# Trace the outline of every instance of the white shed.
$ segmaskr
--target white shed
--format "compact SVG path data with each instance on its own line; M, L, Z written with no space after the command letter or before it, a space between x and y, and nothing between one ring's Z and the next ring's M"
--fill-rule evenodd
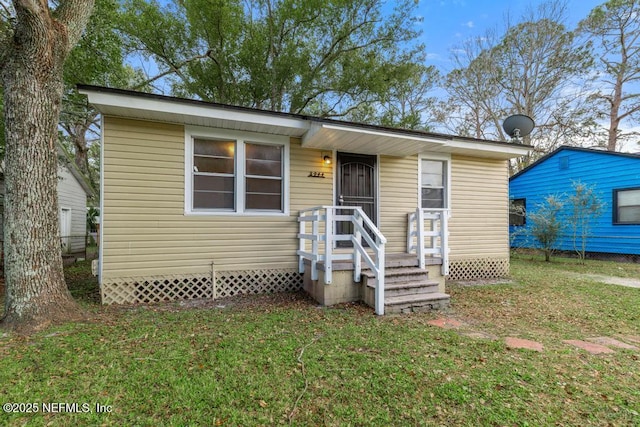
M86 235L86 205L87 197L91 197L93 193L87 182L74 164L61 153L61 160L58 172L58 181L57 185L61 243L64 254L84 252ZM5 191L3 170L0 170L0 249L1 254L3 250L4 236L4 197Z

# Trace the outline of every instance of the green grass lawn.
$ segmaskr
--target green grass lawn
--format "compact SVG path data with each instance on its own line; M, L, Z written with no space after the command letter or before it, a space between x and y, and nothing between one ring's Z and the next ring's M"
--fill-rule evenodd
M451 285L452 307L445 312L377 317L370 308L357 304L322 309L300 294L252 297L248 303L237 300L218 302L225 307L185 308L179 303L144 307L113 308L97 306L94 280L87 274L88 262L67 268L70 289L92 316L92 321L54 327L28 338L11 335L0 338L0 403L89 403L89 413L46 413L26 414L0 413L0 425L178 425L410 425L528 426L555 425L640 425L640 351L616 350L615 354L593 355L564 344L562 340L603 336L640 335L640 289L601 284L566 271L607 274L628 268L640 274L638 265L589 262L586 267L558 261L549 264L529 259L513 260L511 284L473 286ZM496 340L467 337L460 332L428 326L427 321L443 315L463 321L466 329L494 334ZM509 336L542 341L545 352L507 349L502 338ZM111 412L96 413L95 403L111 406Z

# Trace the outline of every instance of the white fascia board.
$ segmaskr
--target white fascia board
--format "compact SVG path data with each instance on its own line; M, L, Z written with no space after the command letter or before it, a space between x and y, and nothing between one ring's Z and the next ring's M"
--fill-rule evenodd
M100 109L101 106L116 108L137 109L145 111L156 112L180 115L250 123L296 129L300 130L300 135L310 127L308 121L299 118L278 116L271 114L263 114L259 112L244 111L220 108L215 106L200 105L176 102L169 100L153 99L142 97L100 92L82 89L80 93L87 95L90 103Z
M455 140L455 139L447 142L445 147L454 149L456 148L461 149L472 150L480 152L489 153L504 154L511 155L511 157L516 157L526 155L532 151L534 147L528 146L518 145L483 143Z
M432 144L438 144L445 145L448 141L445 139L435 138L424 135L412 135L411 133L397 132L364 128L345 125L329 124L322 124L319 126L323 129L334 130L346 132L351 132L389 138L391 139L396 138L400 138L406 140L412 140L420 142L426 142Z

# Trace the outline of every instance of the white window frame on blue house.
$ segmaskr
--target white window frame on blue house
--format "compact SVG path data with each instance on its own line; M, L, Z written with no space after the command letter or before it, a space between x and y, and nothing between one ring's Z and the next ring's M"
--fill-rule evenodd
M290 140L288 136L267 134L194 126L185 126L185 143L184 176L185 198L184 211L185 215L225 216L288 216L290 212L289 201L290 165ZM193 203L194 151L194 139L235 141L234 160L235 164L234 171L235 180L234 189L234 197L235 201L233 209L193 209ZM245 144L272 145L282 146L282 209L276 210L247 209L245 205L246 189L246 180L253 177L246 174L245 168L246 160Z

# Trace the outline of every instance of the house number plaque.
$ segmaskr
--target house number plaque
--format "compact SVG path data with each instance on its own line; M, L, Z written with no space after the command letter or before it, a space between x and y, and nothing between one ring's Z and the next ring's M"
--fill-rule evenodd
M310 171L308 177L319 178L325 178L325 173L323 172Z

